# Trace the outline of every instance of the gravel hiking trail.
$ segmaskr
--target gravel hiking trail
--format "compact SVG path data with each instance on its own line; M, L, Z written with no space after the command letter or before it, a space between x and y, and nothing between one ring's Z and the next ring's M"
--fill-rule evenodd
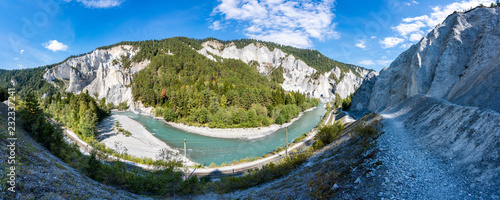
M410 133L405 129L404 124L391 114L383 114L383 123L385 133L381 135L378 141L378 146L381 152L379 159L386 168L382 175L385 179L381 184L381 192L377 195L382 199L477 199L478 197L470 193L466 183L468 182L466 177L460 173L449 163L441 159L430 151L424 148L418 141L415 136Z

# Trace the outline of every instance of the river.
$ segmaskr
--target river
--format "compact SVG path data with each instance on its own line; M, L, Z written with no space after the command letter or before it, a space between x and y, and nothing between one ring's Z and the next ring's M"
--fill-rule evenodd
M142 124L149 131L155 134L155 136L166 143L173 148L178 148L183 154L184 142L185 138L187 141L187 156L190 160L209 166L212 162L219 164L226 162L229 163L234 160L238 160L249 157L258 157L268 153L274 150L279 146L285 146L285 128L280 129L269 135L261 138L253 139L224 139L208 137L186 132L172 127L162 121L155 120L151 117L135 114L131 112L113 112L112 115L126 115ZM326 112L324 104L320 104L316 109L304 113L301 118L288 127L288 140L291 142L300 135L309 131L316 126Z

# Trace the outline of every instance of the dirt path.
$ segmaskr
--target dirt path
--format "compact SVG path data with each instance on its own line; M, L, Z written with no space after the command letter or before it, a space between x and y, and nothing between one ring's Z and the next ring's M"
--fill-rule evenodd
M452 166L423 148L405 128L403 124L391 115L382 115L385 134L379 137L378 145L381 152L379 160L382 161L386 171L381 173L384 180L381 186L381 192L377 195L380 197L394 199L466 199L470 198L470 193L464 183L466 178L460 173L456 173Z

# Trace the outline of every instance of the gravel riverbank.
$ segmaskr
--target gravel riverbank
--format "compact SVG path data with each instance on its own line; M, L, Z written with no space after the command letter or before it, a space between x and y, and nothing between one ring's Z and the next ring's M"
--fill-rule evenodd
M99 123L98 128L99 135L97 136L97 140L103 143L107 146L118 152L124 153L125 152L136 157L142 157L156 159L161 149L166 149L178 154L178 150L172 148L162 141L157 138L138 122L123 115L111 115ZM128 137L123 134L117 132L113 127L117 121L118 121L123 129L128 131L132 134ZM181 160L184 158L180 155L178 155L174 158Z

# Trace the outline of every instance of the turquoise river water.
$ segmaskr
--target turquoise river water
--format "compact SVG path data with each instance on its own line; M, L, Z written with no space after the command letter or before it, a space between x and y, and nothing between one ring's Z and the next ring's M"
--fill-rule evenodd
M269 135L261 138L251 139L226 139L207 137L183 131L172 127L162 121L155 120L151 117L135 114L131 112L114 112L111 114L120 115L126 115L142 124L149 131L156 134L155 136L166 143L170 146L178 149L183 153L184 138L187 140L187 157L193 161L206 165L213 163L220 164L224 162L231 163L234 159L238 160L249 157L258 157L268 153L274 150L279 146L285 146L285 128L280 129ZM288 127L288 139L289 143L302 134L308 132L317 125L326 111L323 103L318 106L318 107L311 111L305 112L301 117Z

